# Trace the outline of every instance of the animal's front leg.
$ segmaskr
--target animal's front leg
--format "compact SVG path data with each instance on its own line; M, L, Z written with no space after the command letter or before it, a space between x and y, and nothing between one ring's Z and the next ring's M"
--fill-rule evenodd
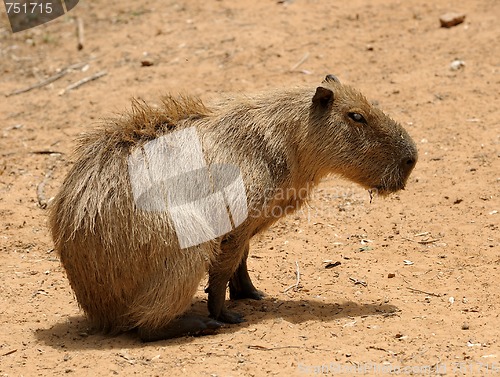
M245 251L242 259L239 265L230 280L229 285L230 297L232 300L243 299L247 299L261 300L265 295L261 290L256 289L252 282L248 272L247 265L247 260L249 252L249 241L245 246Z
M247 249L248 240L241 242L239 237L231 236L221 242L221 250L219 255L210 268L209 273L209 279L208 286L206 290L208 294L208 307L211 317L219 321L227 323L239 323L243 321L242 315L231 311L226 308L225 301L225 295L228 284L241 262Z

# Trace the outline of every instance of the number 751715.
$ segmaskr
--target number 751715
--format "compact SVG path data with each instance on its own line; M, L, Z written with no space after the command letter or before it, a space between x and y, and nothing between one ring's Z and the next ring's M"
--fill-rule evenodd
M34 2L26 3L10 2L6 2L7 14L17 14L22 13L26 14L30 13L34 14L35 13L39 14L46 13L52 13L52 6L51 2L43 3Z

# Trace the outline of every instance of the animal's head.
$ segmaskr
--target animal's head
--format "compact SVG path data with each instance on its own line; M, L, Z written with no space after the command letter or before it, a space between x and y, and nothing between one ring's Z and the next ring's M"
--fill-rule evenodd
M311 120L309 132L313 139L323 166L329 172L339 174L355 182L368 189L374 190L383 195L399 190L404 188L409 176L415 165L418 157L416 145L403 127L380 110L369 103L363 95L349 86L342 85L334 75L328 75L313 95L311 107Z

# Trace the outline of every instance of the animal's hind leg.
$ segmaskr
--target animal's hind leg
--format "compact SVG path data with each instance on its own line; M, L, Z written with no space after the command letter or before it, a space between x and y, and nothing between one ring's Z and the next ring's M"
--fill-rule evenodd
M207 249L210 245L201 245L194 248L171 251L167 251L161 255L167 256L155 261L150 261L153 265L148 274L144 275L144 283L131 308L130 316L133 318L140 337L144 341L153 341L189 335L204 335L211 334L223 324L208 317L186 313L189 309L200 282L206 273L212 251Z
M229 283L229 287L230 297L232 300L243 299L247 299L261 300L265 295L261 290L256 289L252 282L248 272L247 265L247 260L249 252L249 243L246 243L244 255L237 269L234 273Z

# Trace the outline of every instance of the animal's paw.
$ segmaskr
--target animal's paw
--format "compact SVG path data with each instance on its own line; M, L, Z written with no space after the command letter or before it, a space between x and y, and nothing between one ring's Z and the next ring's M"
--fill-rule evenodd
M227 309L223 309L220 313L215 319L224 323L233 324L241 323L244 322L244 316L236 312L231 311Z

